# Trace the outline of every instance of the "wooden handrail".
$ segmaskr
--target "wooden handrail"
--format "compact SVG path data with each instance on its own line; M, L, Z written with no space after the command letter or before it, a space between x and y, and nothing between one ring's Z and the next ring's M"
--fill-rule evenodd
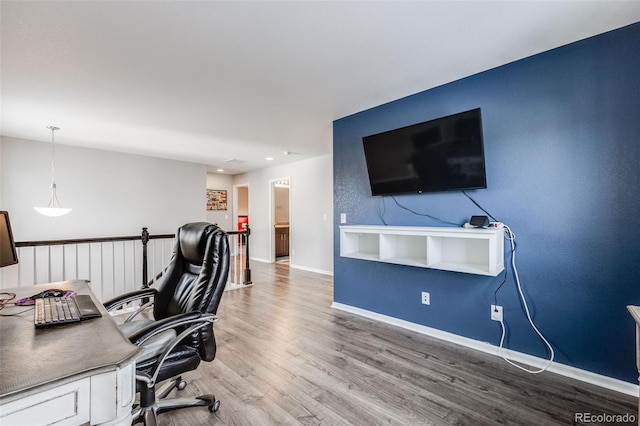
M115 237L93 238L72 239L54 240L29 241L19 242L15 243L16 247L50 246L51 245L61 245L78 244L91 243L110 242L123 241L140 240L142 236L125 236L121 237Z
M140 240L144 239L141 234L136 236L107 237L93 238L67 239L55 240L25 241L19 242L15 242L16 247L28 247L39 246L62 245L93 243ZM174 238L176 234L157 234L148 236L149 239L163 239ZM227 231L227 235L246 235L248 231Z

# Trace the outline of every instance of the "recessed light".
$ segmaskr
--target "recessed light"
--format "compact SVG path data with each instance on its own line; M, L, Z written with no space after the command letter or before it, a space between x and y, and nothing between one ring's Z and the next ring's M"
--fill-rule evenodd
M217 172L224 172L224 169L219 168L218 170L217 168Z
M268 161L273 161L273 157L266 157L265 159Z

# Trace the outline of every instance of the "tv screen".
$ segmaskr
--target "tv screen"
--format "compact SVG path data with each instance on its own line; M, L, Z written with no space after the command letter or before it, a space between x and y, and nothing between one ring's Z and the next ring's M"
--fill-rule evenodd
M12 233L8 212L4 211L0 211L0 267L2 267L18 263L18 259L15 245Z
M434 192L486 188L486 180L481 113L481 109L477 108L472 110L389 131L362 138L372 195L387 195L392 194Z

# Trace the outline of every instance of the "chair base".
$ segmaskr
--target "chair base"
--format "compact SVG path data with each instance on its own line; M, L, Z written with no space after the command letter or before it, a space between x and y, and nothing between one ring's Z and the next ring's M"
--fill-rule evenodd
M152 388L141 391L141 404L132 410L132 425L138 423L142 423L146 426L157 426L157 415L161 413L178 409L200 406L207 406L210 412L214 413L218 411L220 406L220 401L216 399L214 395L210 394L189 398L177 398L165 399L169 392L175 388L181 390L185 388L186 383L180 376L169 380L160 387L157 391Z

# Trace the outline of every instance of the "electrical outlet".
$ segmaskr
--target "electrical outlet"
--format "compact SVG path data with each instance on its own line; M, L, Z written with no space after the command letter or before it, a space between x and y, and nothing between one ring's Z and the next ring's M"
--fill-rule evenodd
M346 224L347 220L346 217L346 213L341 213L340 216L340 223L342 224Z
M503 320L503 307L498 305L491 305L491 319L495 321L499 321L502 322Z
M429 305L430 305L430 293L428 292L422 292L421 295L422 299L421 297L422 304Z

